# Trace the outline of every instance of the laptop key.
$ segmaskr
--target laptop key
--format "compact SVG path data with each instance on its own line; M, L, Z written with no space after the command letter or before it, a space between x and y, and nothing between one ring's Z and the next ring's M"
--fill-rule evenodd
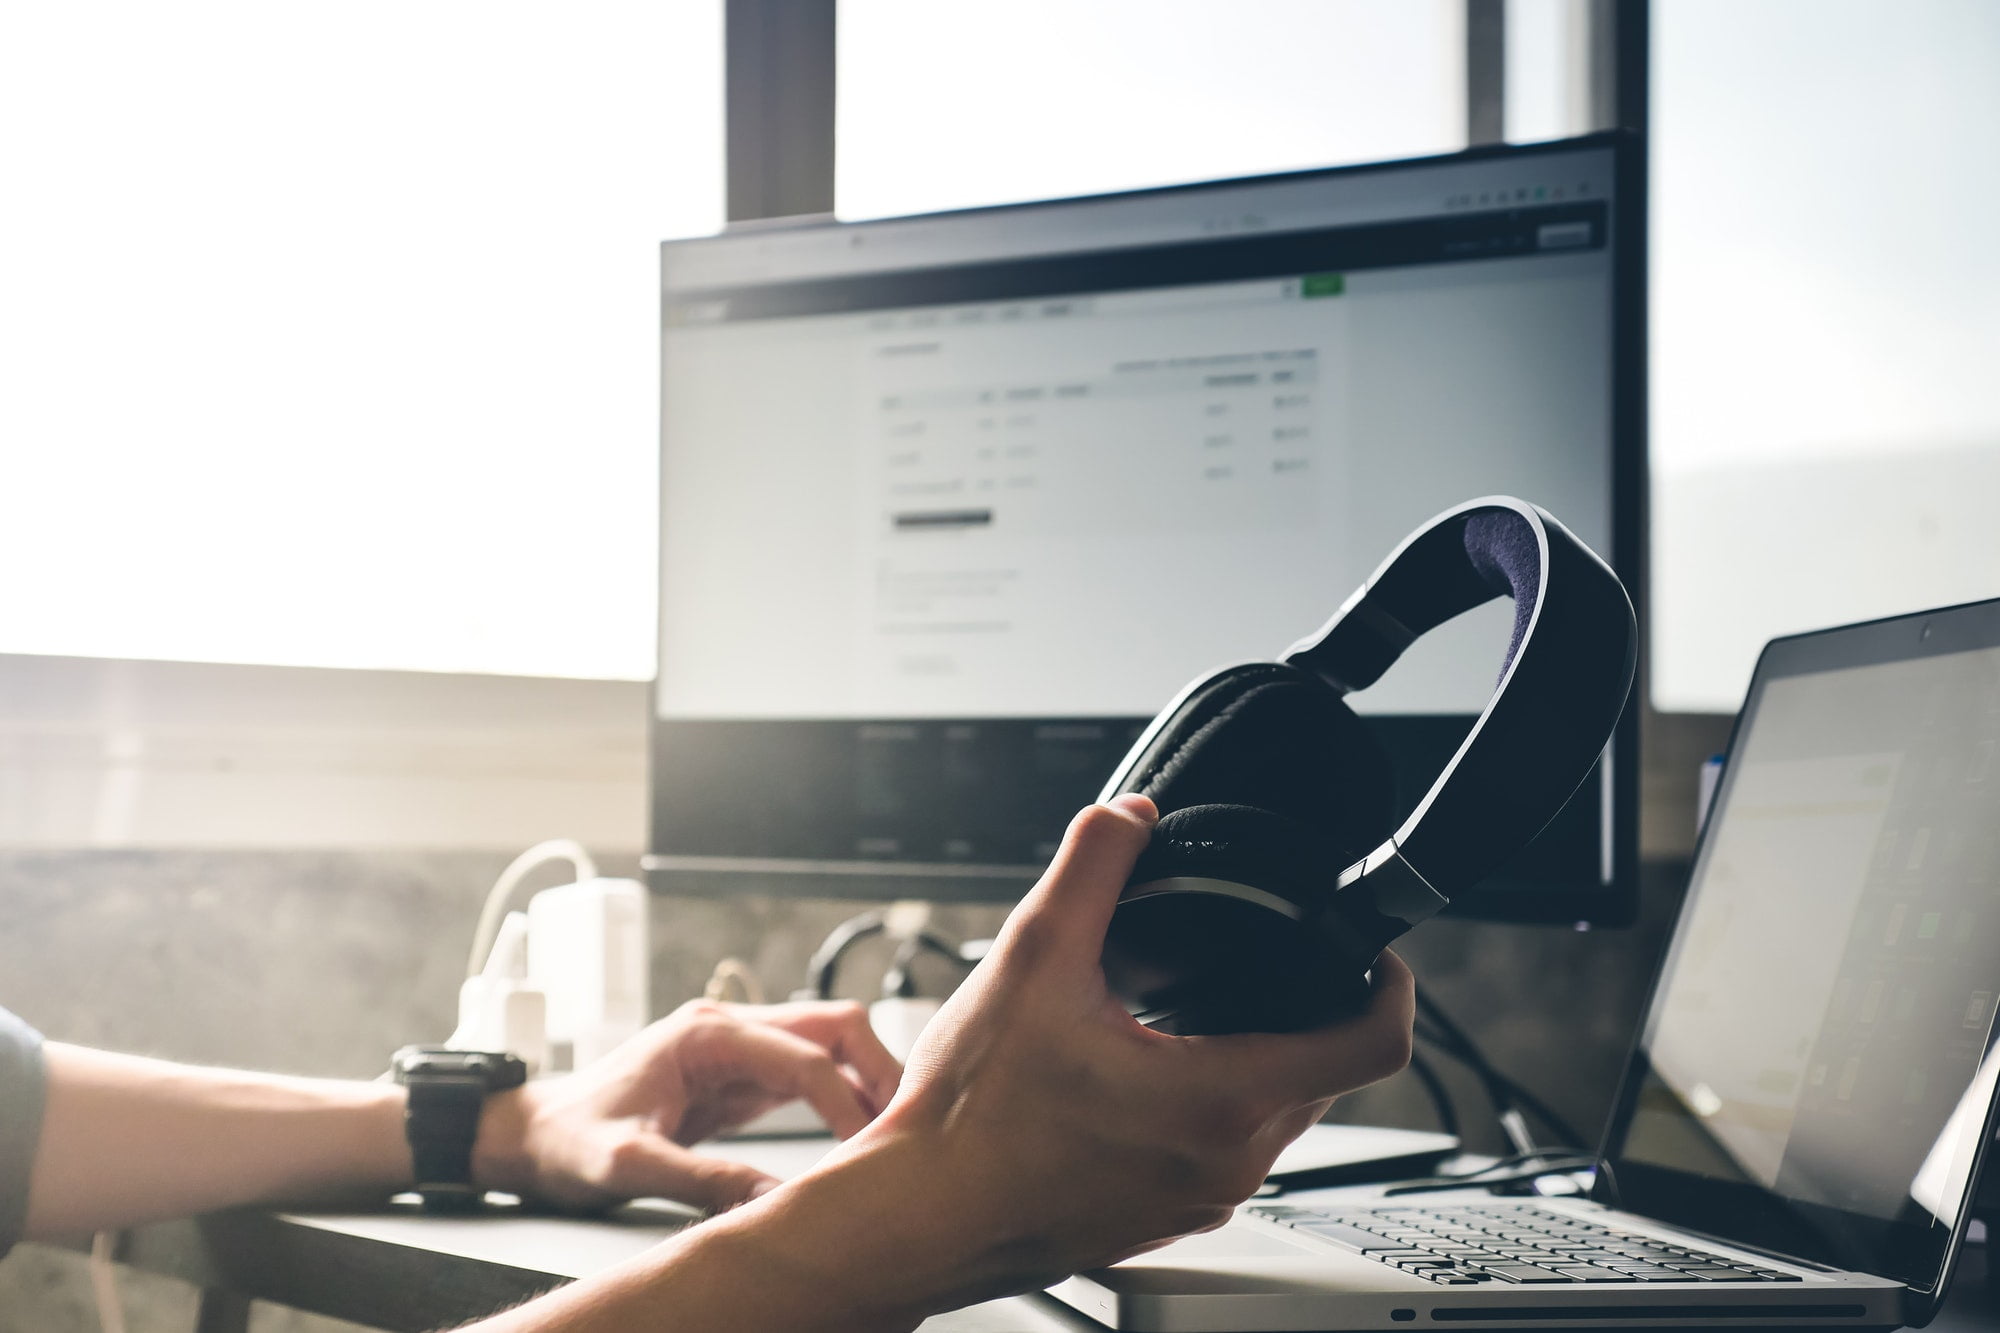
M1291 1224L1295 1229L1356 1250L1376 1249L1383 1250L1391 1248L1383 1238L1345 1223L1300 1220Z
M1551 1284L1568 1282L1572 1280L1548 1269L1530 1265L1488 1265L1483 1267L1482 1271L1506 1281L1525 1284Z
M1757 1280L1748 1274L1736 1269L1722 1266L1701 1266L1697 1267L1686 1267L1679 1270L1684 1276L1709 1281L1753 1281Z
M1578 1281L1589 1283L1623 1282L1630 1280L1626 1275L1609 1269L1591 1265L1559 1265L1554 1271Z

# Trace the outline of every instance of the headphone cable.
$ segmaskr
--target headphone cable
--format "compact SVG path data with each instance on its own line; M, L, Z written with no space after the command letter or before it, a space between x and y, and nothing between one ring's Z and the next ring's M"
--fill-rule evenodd
M1459 1026L1425 988L1418 986L1415 999L1424 1023L1417 1029L1420 1036L1463 1065L1476 1077L1492 1106L1500 1128L1517 1153L1531 1153L1544 1146L1536 1144L1526 1118L1531 1113L1575 1151L1581 1152L1582 1138L1568 1120L1516 1080L1496 1069L1465 1030Z
M1446 1085L1433 1066L1419 1053L1413 1052L1409 1062L1409 1070L1423 1086L1429 1098L1441 1132L1456 1138L1461 1137L1461 1127L1454 1102Z

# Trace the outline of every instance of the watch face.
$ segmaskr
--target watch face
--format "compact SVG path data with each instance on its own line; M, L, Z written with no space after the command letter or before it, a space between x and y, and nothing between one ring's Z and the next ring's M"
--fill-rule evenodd
M392 1060L392 1068L399 1082L414 1077L438 1077L476 1079L483 1082L492 1090L516 1086L525 1081L526 1067L519 1058L504 1052L463 1051L438 1047L408 1046L397 1051Z

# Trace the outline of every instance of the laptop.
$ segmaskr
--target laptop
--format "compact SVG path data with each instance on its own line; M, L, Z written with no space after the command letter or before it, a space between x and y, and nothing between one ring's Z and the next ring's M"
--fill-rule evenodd
M1676 923L1603 1139L1590 1197L1504 1197L1481 1193L1357 1197L1356 1191L1300 1193L1245 1204L1226 1227L1054 1287L1055 1297L1116 1329L1152 1331L1659 1326L1696 1320L1742 1326L1889 1327L1927 1322L1940 1303L1966 1229L1970 1188L1994 1128L1994 1007L2000 980L2000 600L1773 640L1759 660Z

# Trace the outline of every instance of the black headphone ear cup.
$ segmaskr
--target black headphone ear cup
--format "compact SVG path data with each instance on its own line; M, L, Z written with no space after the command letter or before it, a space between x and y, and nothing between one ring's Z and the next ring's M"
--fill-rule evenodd
M1368 957L1341 952L1341 935L1327 928L1324 912L1334 876L1344 863L1314 829L1266 809L1204 804L1163 815L1131 875L1127 897L1111 920L1102 957L1108 985L1121 996L1140 997L1156 1030L1187 1035L1314 1026L1360 1007Z
M1289 819L1314 834L1320 857L1350 862L1380 844L1394 828L1394 772L1377 739L1330 686L1301 669L1267 662L1228 673L1188 699L1142 757L1125 789L1149 796L1165 814L1201 805L1251 806Z
M1128 881L1134 884L1177 878L1213 880L1251 886L1294 904L1303 904L1343 866L1324 837L1306 824L1266 809L1232 804L1208 804L1185 807L1161 816Z

